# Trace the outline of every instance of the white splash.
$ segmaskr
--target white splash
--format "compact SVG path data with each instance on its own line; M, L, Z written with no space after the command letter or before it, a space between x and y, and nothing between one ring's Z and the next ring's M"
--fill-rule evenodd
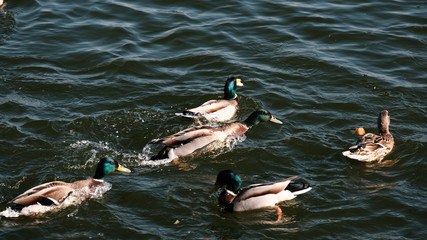
M240 142L244 142L242 141L246 140L246 135L242 134L244 135L229 138L226 142L226 147L230 150L231 150Z
M103 186L95 186L91 188L87 187L80 189L75 191L69 196L61 203L59 205L45 206L38 204L32 205L25 207L20 211L16 211L9 207L4 210L5 211L0 212L0 216L8 218L15 218L21 216L28 216L35 217L43 215L44 213L58 211L67 207L80 204L84 201L88 199L97 199L102 198L105 192L111 189L112 186L113 185L105 181Z
M0 212L0 216L2 216L8 218L13 218L21 216L19 215L21 214L17 211L15 211L9 207L7 207L4 211Z
M167 159L151 160L142 160L140 163L141 166L147 166L152 167L166 165L171 162L174 161L168 158Z
M170 158L155 160L150 160L149 156L155 155L152 152L152 146L151 144L147 144L143 149L142 151L143 152L138 154L137 159L141 161L139 161L140 166L146 166L153 167L165 165L166 165L174 160L168 159Z
M108 142L102 142L104 141L97 142L86 140L82 140L70 144L70 147L78 149L80 149L88 147L93 147L97 149L107 150L111 150L111 147L110 147Z

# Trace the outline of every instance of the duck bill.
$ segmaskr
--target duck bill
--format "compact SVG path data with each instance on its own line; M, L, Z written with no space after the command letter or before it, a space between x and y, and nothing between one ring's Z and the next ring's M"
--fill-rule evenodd
M116 170L117 171L129 173L131 172L131 170L121 165L120 164Z
M239 78L237 78L236 81L236 86L244 86L241 79Z
M215 184L210 191L211 194L215 192L220 188L223 186L218 183L215 183Z
M283 122L272 116L272 119L271 117L270 122L272 122L278 124L283 124Z
M355 134L360 135L360 136L365 135L366 132L365 132L364 128L356 128L355 130Z

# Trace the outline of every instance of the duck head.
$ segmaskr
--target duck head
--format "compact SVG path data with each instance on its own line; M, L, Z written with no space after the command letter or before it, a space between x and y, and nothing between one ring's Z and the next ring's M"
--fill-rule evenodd
M220 188L226 185L226 189L234 193L236 193L240 190L242 183L240 177L231 170L224 170L218 173L215 184L211 190L211 194L212 193L216 191Z
M251 127L261 122L267 122L269 121L278 124L283 124L280 120L276 119L269 111L262 109L260 109L255 111L243 122L246 126Z
M237 98L236 89L237 86L243 86L242 80L241 78L233 77L229 77L226 81L224 88L224 99L229 100L233 100Z
M116 161L110 158L102 158L97 165L95 174L93 178L96 179L101 179L108 174L115 171L127 172L127 173L131 172L130 170L126 168L121 165Z
M387 110L384 110L380 112L377 122L378 126L378 130L380 134L390 133L389 132L390 118L389 114Z

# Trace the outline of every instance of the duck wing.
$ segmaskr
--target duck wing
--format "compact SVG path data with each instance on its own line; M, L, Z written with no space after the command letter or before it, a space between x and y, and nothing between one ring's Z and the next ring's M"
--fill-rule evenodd
M75 189L71 187L69 183L59 181L55 181L36 186L26 191L20 195L9 201L9 203L13 203L19 205L26 206L38 203L45 205L59 204L61 202L67 197L68 197L71 192L75 190Z
M207 114L219 111L230 106L237 106L238 102L234 100L211 100L202 104L201 106L194 108L186 110L186 112L189 112L201 114Z
M363 135L359 141L358 141L356 146L350 147L350 150L356 151L356 149L363 149L367 151L374 151L381 148L392 148L393 142L393 137L390 133L385 134L381 134L379 135L371 133L370 133Z
M188 155L196 151L201 149L214 142L221 142L225 141L229 137L236 136L240 136L244 134L248 129L246 126L240 123L233 123L220 126L216 127L208 126L199 126L187 129L177 133L160 139L155 139L149 143L161 144L166 145L157 155L150 158L152 160L164 159L166 158L173 159L184 156Z
M233 136L239 136L244 133L247 129L243 124L237 123L233 123L217 127L212 127L199 129L190 133L188 132L176 138L175 140L180 142L174 142L173 149L167 149L168 153L167 154L169 158L174 158L187 155L204 148L209 145L215 142L224 142L228 137Z
M233 211L244 211L266 207L272 207L281 201L290 200L296 197L297 194L295 194L285 189L290 184L291 180L296 178L296 176L277 182L262 184L257 184L251 185L242 189L234 200ZM311 188L305 191L305 192L309 191Z
M233 118L233 117L237 111L238 107L238 100L211 100L207 102L198 107L186 110L182 113L176 113L177 116L185 117L190 118L198 118L202 117L209 121L214 122L222 122L227 121Z
M297 178L297 176L293 176L284 180L276 182L273 182L261 184L253 184L243 188L241 190L236 198L236 200L245 200L251 198L269 194L276 194L284 190L289 184L293 179Z
M215 127L207 126L197 126L195 127L189 128L172 135L159 139L155 139L150 142L150 143L157 144L161 144L172 147L176 147L187 143L192 141L197 138L209 136L213 135L213 128Z
M360 138L355 146L351 146L348 151L343 152L343 155L350 158L362 161L372 161L383 156L388 153L392 149L393 145L393 138L391 134L378 135L371 133L367 133Z
M196 151L204 148L208 145L214 142L222 140L222 137L218 135L213 133L214 134L204 135L200 135L194 138L190 139L178 146L174 147L175 148L168 150L173 152L173 156L179 157L188 155ZM168 152L168 156L170 155Z

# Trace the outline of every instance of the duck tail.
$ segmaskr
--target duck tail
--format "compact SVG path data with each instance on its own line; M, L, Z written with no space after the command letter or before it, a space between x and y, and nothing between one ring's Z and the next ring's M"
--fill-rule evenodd
M286 188L286 190L288 190L294 194L294 195L298 195L303 194L311 190L312 189L308 183L298 182L291 182Z
M356 153L355 151L350 150L342 152L343 156L347 157L351 159L353 159L361 161L370 161L368 155L364 155Z
M27 207L25 205L17 204L13 204L11 207L12 210L20 212L24 207Z
M172 148L168 146L166 146L161 150L160 150L158 154L154 156L150 157L150 160L160 160L169 158L168 153L169 155L169 152Z
M19 211L21 211L23 207L24 209L25 205L15 204L11 201L14 199L11 200L5 200L0 203L3 205L10 206L12 210Z

